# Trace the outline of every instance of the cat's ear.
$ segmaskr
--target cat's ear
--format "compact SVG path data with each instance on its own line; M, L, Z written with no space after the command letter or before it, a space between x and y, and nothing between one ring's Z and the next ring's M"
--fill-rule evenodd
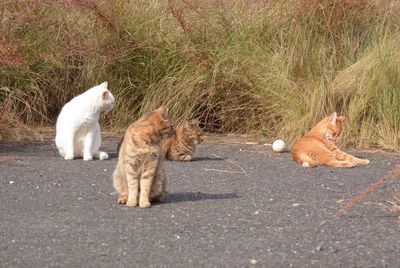
M159 112L161 113L165 113L164 112L166 108L164 105L161 105L160 107L155 110Z
M190 130L191 128L192 122L185 121L183 124L184 129L186 130Z
M336 124L337 117L337 113L335 112L331 115L330 120L330 121L332 124Z
M336 118L338 119L337 120L344 122L343 121L345 120L345 116L340 116Z
M169 112L169 108L163 105L161 106L157 109L160 113L162 117L162 119L166 120L170 117L168 116Z
M101 84L99 84L103 87L108 88L108 83L109 82L105 81Z
M197 126L199 126L199 122L200 123L198 118L191 120L191 124Z
M104 92L103 90L102 97L103 101L104 100L108 98L110 94L110 91L106 90Z

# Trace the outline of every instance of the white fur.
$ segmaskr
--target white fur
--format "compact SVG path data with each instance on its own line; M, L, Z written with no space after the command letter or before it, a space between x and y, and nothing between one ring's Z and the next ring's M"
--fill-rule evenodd
M310 167L310 166L309 162L303 162L302 165L304 167Z
M111 92L107 89L108 83L104 82L101 84L91 88L82 94L75 97L70 101L64 105L58 117L56 127L56 136L55 141L60 154L64 159L69 160L73 159L77 157L82 157L86 161L96 158L101 160L108 159L108 154L99 150L101 143L100 127L98 120L101 112L109 112L114 106L115 100Z

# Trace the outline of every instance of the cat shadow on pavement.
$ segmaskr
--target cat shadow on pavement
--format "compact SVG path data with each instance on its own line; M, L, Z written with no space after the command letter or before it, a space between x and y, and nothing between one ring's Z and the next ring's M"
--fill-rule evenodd
M162 203L167 203L184 202L197 201L206 200L210 200L231 199L237 199L241 197L236 193L232 193L214 194L210 193L194 192L174 192L176 193L167 192L164 199L163 199Z
M199 156L195 156L195 158L191 161L224 161L225 159L221 157L217 157ZM108 152L110 159L118 159L118 155L119 155L117 151L113 151L115 152ZM167 160L165 161L169 161L171 160ZM184 162L186 161L182 161L180 162ZM178 162L177 160L176 162Z

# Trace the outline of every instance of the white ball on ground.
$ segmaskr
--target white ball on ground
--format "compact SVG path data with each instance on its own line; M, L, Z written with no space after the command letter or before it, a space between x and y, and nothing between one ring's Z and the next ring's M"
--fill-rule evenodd
M277 140L272 143L272 147L273 151L278 152L283 152L285 149L285 145L284 141L279 139L280 140Z

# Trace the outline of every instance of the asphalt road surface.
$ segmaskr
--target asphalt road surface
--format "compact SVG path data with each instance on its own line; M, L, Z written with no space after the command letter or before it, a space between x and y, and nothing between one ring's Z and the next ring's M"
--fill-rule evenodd
M148 209L132 208L117 204L111 177L117 160L116 149L118 140L109 138L103 147L113 156L111 160L86 162L81 159L66 161L59 156L52 142L0 143L0 267L400 267L400 221L388 202L400 191L400 178L385 184L336 220L331 217L341 206L365 188L382 177L400 161L399 155L367 152L352 152L358 156L370 158L371 165L349 169L336 169L321 167L311 169L303 168L292 161L289 153L273 153L270 146L259 144L224 144L208 141L200 145L194 162L165 162L168 181L166 199Z

